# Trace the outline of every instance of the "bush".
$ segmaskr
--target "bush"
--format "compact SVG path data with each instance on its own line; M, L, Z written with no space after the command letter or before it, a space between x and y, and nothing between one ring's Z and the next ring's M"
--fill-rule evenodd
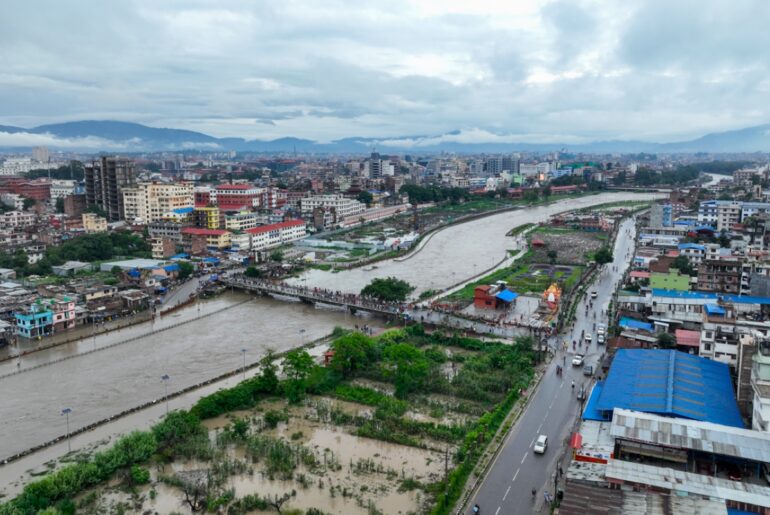
M150 479L150 473L148 469L141 467L137 465L133 465L130 470L130 481L132 485L143 485L149 483Z
M264 415L264 421L267 426L272 429L277 427L278 423L288 421L288 414L284 412L275 410L268 410Z
M407 297L415 288L407 282L393 277L386 278L377 278L373 280L365 287L361 291L361 296L366 296L373 297L382 301L389 301L393 302L404 301Z

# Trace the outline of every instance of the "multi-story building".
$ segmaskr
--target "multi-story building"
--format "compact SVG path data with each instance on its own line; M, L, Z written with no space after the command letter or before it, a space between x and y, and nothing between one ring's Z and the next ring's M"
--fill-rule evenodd
M152 259L165 259L174 256L176 253L176 249L177 245L175 241L168 238L157 237L155 238L151 238L151 243Z
M762 202L745 202L730 200L711 200L707 201L702 201L699 205L697 221L701 224L707 224L717 228L718 232L724 230L728 231L733 229L735 224L742 223L749 217L760 214L770 212L770 203Z
M15 193L6 192L4 193L0 193L0 201L4 205L10 207L15 210L20 211L24 210L24 199L22 196Z
M311 216L316 209L330 210L334 210L337 220L342 220L348 217L353 217L359 215L365 211L366 205L356 200L345 197L339 194L330 194L326 195L317 195L305 197L300 200L300 209L303 216Z
M25 310L14 313L17 335L26 338L33 339L51 335L53 331L53 312L40 303L34 303Z
M717 231L731 231L741 220L741 204L736 202L731 202L718 205L717 208L717 223L716 227Z
M195 226L200 228L215 229L219 229L222 224L222 216L218 207L210 206L203 207L194 207L193 218Z
M151 238L159 238L171 240L177 244L182 244L181 230L183 227L181 224L169 221L157 221L149 224L148 227L148 232Z
M27 174L32 168L32 160L29 158L6 158L0 167L0 175L10 176L23 175Z
M706 248L703 244L686 243L678 245L679 255L687 257L691 265L696 266L702 262L706 254Z
M193 188L191 184L186 182L167 183L155 182L142 182L133 187L122 189L125 219L137 223L147 224L161 219L164 215L177 209L193 208Z
M251 235L251 250L256 251L263 250L306 237L306 225L304 221L300 220L289 220L283 222L261 226L245 231Z
M649 214L649 226L654 228L661 227L668 227L672 226L672 205L667 203L665 204L660 204L656 203L651 206Z
M233 231L243 231L254 228L266 222L266 217L257 213L249 212L244 213L240 213L228 215L225 216L225 229Z
M265 190L251 185L239 184L221 184L216 187L215 203L220 209L229 211L236 210L261 208L262 203L262 195Z
M73 194L75 190L76 186L76 181L72 180L52 180L50 188L50 197L53 202L60 198L64 199L68 196Z
M751 384L753 392L752 411L752 429L757 431L770 432L770 338L763 337L758 339L756 346L757 350L753 358L753 364L751 372Z
M136 171L134 162L124 158L110 157L104 156L99 160L85 166L85 190L87 206L97 206L106 212L108 221L116 221L124 219L123 200L122 190L136 185Z
M704 292L733 293L737 294L740 290L741 270L741 266L740 261L729 259L720 259L714 260L706 259L699 265L698 272L697 289Z
M75 194L64 197L64 213L71 218L79 218L84 212L87 206L86 203L86 198L84 194Z
M75 304L76 306L75 300L67 296L63 296L50 300L50 308L53 314L53 331L54 333L71 329L75 327L76 323Z
M33 161L40 163L47 163L50 158L49 148L42 146L37 147L33 147L31 151L31 157Z
M35 214L30 212L20 211L12 211L0 214L0 227L7 228L19 228L34 225L35 221Z
M98 215L94 213L82 213L82 220L83 228L87 234L88 233L107 232L108 226L107 219Z
M185 248L196 248L193 240L200 239L205 240L205 246L220 249L229 248L231 244L231 232L221 229L212 229L193 227L186 227L181 230L182 243Z

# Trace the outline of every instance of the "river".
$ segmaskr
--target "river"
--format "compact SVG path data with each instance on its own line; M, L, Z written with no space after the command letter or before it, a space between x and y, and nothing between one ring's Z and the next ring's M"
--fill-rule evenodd
M510 211L445 228L434 234L429 241L411 257L403 261L390 260L376 263L373 270L371 266L337 272L311 270L294 280L295 283L348 292L358 292L374 278L393 276L406 281L415 286L415 295L427 290L441 290L458 283L463 279L492 268L504 258L513 246L512 239L505 236L513 227L528 223L538 223L557 213L570 209L576 209L604 203L632 200L643 200L655 198L661 194L645 194L626 192L614 192L562 200L549 204Z
M243 360L241 349L246 349L247 362L255 362L269 349L281 351L326 335L337 325L349 327L362 323L362 319L339 311L316 309L307 305L260 298L243 303L245 295L228 293L218 299L200 304L200 314L226 309L197 320L199 307L193 304L154 324L157 329L185 320L193 320L188 323L120 345L83 355L78 354L148 332L151 328L148 323L25 356L20 363L21 373L0 378L0 386L5 394L0 399L0 431L6 436L0 440L0 459L66 433L65 419L60 414L63 407L71 408L70 425L75 429L160 397L165 392L160 376L167 374L171 377L168 386L170 393L241 367ZM379 263L374 271L359 269L332 274L315 270L301 280L308 285L356 292L374 277L394 276L407 280L422 290L444 288L493 266L503 258L511 245L506 233L514 226L542 221L560 211L610 202L649 199L655 195L618 192L561 200L549 205L512 211L449 227L438 232L411 258L401 261L390 260ZM15 371L15 362L0 364L0 376ZM77 357L30 370L25 369L68 356ZM7 478L0 466L0 475L9 482L16 478Z

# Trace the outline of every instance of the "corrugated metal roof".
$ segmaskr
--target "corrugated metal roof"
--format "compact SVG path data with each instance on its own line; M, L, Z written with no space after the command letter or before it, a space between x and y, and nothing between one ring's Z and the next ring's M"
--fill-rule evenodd
M705 421L737 427L744 427L734 395L728 365L672 350L652 349L620 349L616 354L595 407L599 412L608 412L620 408Z
M611 480L617 480L644 485L649 488L657 488L679 493L693 494L713 498L718 498L766 508L770 508L770 488L758 485L676 470L675 469L613 459L609 461L606 467L606 479Z
M770 463L770 434L746 429L699 421L677 418L671 418L623 409L615 409L610 434L614 437L681 449L704 451L722 455L762 462Z

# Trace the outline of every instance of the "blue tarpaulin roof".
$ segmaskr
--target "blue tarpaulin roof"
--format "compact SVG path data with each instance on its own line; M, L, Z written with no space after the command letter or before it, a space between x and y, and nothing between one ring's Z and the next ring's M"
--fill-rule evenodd
M139 270L135 268L128 271L127 274L132 277L139 277L141 274Z
M704 251L705 250L705 246L700 244L690 243L685 243L677 245L680 250L682 250L692 249Z
M178 208L173 210L174 213L179 214L189 214L193 212L195 208L191 207L186 207L184 208Z
M618 324L622 327L639 330L644 330L650 332L654 332L654 325L650 323L643 322L627 317L623 317Z
M188 259L190 257L189 254L185 253L181 253L176 255L175 255L170 258L172 260L184 259Z
M717 304L705 304L704 308L705 308L707 314L710 315L725 315L726 311L722 307Z
M605 419L602 413L596 407L598 400L601 395L604 386L604 382L597 382L593 388L583 413L583 419L587 420L604 421Z
M208 263L216 264L220 262L219 258L213 257L205 257L207 258L203 258L203 262Z
M495 294L495 297L507 303L511 302L516 299L520 295L507 289Z
M661 415L685 418L736 427L744 427L734 394L728 365L707 359L673 350L654 349L619 349L616 354L602 390L596 402L595 410L606 415L604 419L609 420L615 407Z
M166 265L163 267L166 272L173 272L181 270L179 264L175 263L172 263L174 264Z
M750 304L770 305L770 297L761 297L741 295L708 293L706 292L689 292L661 289L652 289L652 296L657 297L689 299L696 300L696 299L705 300L722 300L729 303Z

